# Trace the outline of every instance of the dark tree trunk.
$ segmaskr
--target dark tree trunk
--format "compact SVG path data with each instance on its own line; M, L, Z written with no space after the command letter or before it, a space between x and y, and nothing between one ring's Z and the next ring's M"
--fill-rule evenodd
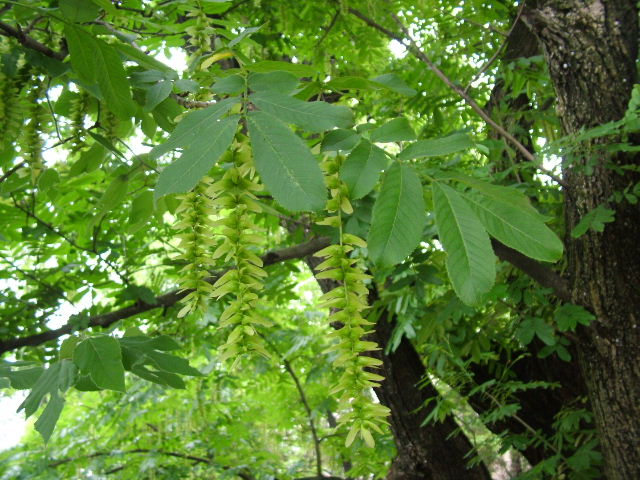
M382 351L376 352L376 356L383 360L382 374L385 378L380 388L375 389L380 401L391 409L390 423L398 449L403 452L393 463L388 480L491 479L482 462L471 468L466 467L468 460L465 455L471 451L472 447L465 435L459 431L456 422L450 417L442 422L430 423L421 427L423 421L430 411L423 406L429 399L440 395L430 382L424 382L426 373L420 357L409 340L404 337L395 352L386 355ZM389 342L394 325L384 316L376 323L374 339L383 347Z
M386 356L383 350L367 353L382 360L383 364L378 373L385 377L380 388L376 389L376 393L381 403L387 406L392 411L389 420L397 449L397 454L386 480L490 480L490 476L485 466L480 462L472 467L467 467L468 460L466 456L472 449L472 445L458 427L454 420L450 417L439 423L432 423L422 426L422 422L429 412L423 407L429 399L440 395L430 382L424 382L426 372L418 353L407 339L403 338L396 351ZM374 339L383 349L390 342L393 326L385 313L376 323ZM336 285L330 280L317 280L324 293L330 290ZM313 269L321 261L316 257L307 257L307 263Z
M608 479L640 479L640 208L623 200L615 204L611 196L638 182L638 174L625 170L614 170L611 166L631 165L637 167L640 163L637 155L627 154L610 155L597 147L609 139L600 139L583 146L581 156L577 155L564 169L564 178L568 186L565 196L565 213L567 233L571 231L585 214L599 205L605 204L616 211L615 223L607 224L603 233L589 232L578 239L566 238L567 256L572 300L589 308L598 318L590 327L580 330L578 348L580 365L587 386L605 461L605 474ZM627 0L605 1L554 0L538 2L534 8L525 12L525 18L542 43L558 101L558 111L564 130L568 134L621 118L626 110L632 87L635 82L638 35L638 13L635 2ZM582 166L587 162L594 162L594 171L589 175Z

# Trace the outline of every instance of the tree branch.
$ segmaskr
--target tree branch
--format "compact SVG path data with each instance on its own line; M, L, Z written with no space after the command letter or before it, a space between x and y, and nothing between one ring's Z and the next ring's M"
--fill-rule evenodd
M411 52L431 70L439 78L453 91L457 94L485 121L485 123L498 132L501 136L515 147L529 161L540 171L551 178L557 183L568 190L568 185L559 177L549 170L539 164L534 155L519 141L503 127L493 120L470 96L466 91L452 81L443 71L439 69L423 51L418 46L405 26L395 15L391 14L391 16L401 29L405 37L403 37L381 25L365 15L361 12L353 8L349 8L349 12L373 28L383 33L390 38L400 42L407 50Z
M191 290L174 290L155 298L155 303L140 302L111 312L95 315L89 318L85 328L94 327L101 327L105 328L119 321L141 313L159 308L166 308L171 306L191 292ZM312 254L328 246L330 242L327 237L316 237L304 243L278 250L267 252L262 258L263 264L267 266L293 259L300 259ZM0 355L24 346L35 346L58 338L64 335L69 334L78 329L74 322L68 321L68 323L60 328L25 337L0 340ZM213 273L207 281L213 284L225 271Z
M506 261L522 271L540 284L545 287L551 288L556 296L564 302L571 303L571 296L569 290L568 284L565 279L552 270L541 263L526 256L494 239L492 239L492 245L495 253L501 260Z
M301 401L306 412L311 433L314 444L314 448L316 457L316 471L318 478L322 478L322 461L320 441L316 429L312 411L303 388L296 373L293 369L290 362L282 356L274 345L265 338L264 340L279 357L286 371L292 379L298 392Z
M47 46L37 41L23 32L19 26L17 29L6 23L0 21L0 34L4 34L6 36L15 38L25 47L39 52L51 58L61 61L65 59L66 54L61 52L57 52L51 49Z
M182 453L162 450L157 450L137 448L138 449L124 450L119 450L108 452L101 451L77 457L71 457L58 460L53 462L48 465L51 468L55 468L61 465L84 459L89 459L104 456L122 455L131 454L148 454L146 453L156 454L189 460L195 463L201 463L212 464L211 460L205 458Z

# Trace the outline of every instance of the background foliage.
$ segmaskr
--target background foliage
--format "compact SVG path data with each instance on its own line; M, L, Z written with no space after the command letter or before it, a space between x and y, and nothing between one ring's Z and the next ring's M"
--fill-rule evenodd
M384 420L387 413L370 390L378 387L385 367L367 372L409 340L426 367L420 389L436 389L420 411L425 425L451 425L469 440L467 462L498 477L522 474L521 478L599 478L601 460L590 411L583 395L566 400L546 429L519 418L522 396L557 391L561 386L552 377L522 374L518 366L533 358L571 363L576 329L594 319L584 308L555 300L553 282L537 283L513 267L502 252L564 268L562 236L602 230L614 215L605 204L591 211L573 232L564 232L557 165L577 141L561 135L546 65L539 53L509 60L501 55L519 7L508 2L226 1L59 0L3 3L0 30L0 217L0 296L0 346L7 355L0 367L2 387L30 391L21 409L37 418L33 431L16 447L2 453L1 478L314 478L318 477L383 478L401 452ZM520 140L518 144L494 135L473 108L479 105ZM325 262L318 284L304 258L319 251ZM626 122L608 126L599 135L636 129L633 103ZM387 341L372 338L365 320L390 326ZM514 100L526 96L528 109L515 110ZM636 203L637 187L620 193ZM523 144L539 152L530 158L522 155Z

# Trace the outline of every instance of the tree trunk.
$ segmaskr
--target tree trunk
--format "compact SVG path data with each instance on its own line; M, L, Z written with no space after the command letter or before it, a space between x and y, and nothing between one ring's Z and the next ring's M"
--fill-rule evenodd
M421 425L429 412L423 407L429 399L440 395L430 382L424 382L426 371L418 354L409 340L404 337L396 351L388 355L384 353L384 348L390 340L394 325L384 313L376 324L373 338L383 350L366 353L383 361L382 369L375 371L385 377L376 393L381 403L391 410L389 421L397 449L397 454L386 480L490 480L490 476L485 466L481 462L472 467L467 467L468 459L466 455L474 448L450 416L442 422ZM332 280L317 280L323 292L329 291L336 286ZM322 261L316 257L307 257L306 261L312 270Z
M573 160L564 169L564 179L568 186L565 196L566 230L569 234L584 215L603 203L616 211L615 223L607 224L603 233L590 231L576 240L567 235L566 242L572 301L590 309L598 319L579 332L578 350L580 365L587 386L604 458L606 479L640 479L640 311L640 209L625 200L614 202L612 196L639 181L638 173L611 168L624 165L639 167L639 156L631 154L612 155L597 147L610 140L598 139L582 146L581 155L573 154ZM553 0L539 1L533 9L525 11L525 18L542 43L558 101L558 112L566 134L619 119L624 115L636 77L638 30L638 13L635 2L622 0L610 1ZM594 167L591 175L583 166L588 163Z
M397 349L388 355L381 350L374 354L383 361L381 374L386 378L376 392L381 402L391 409L390 423L399 452L403 452L394 462L386 480L445 480L487 479L491 478L483 464L479 463L469 469L467 466L468 459L464 456L471 451L472 447L469 441L459 429L453 418L449 417L442 422L432 422L423 426L422 423L430 411L423 406L429 399L440 395L430 382L424 382L426 373L420 357L408 339L404 336ZM374 338L383 349L390 340L394 325L384 314L377 323Z

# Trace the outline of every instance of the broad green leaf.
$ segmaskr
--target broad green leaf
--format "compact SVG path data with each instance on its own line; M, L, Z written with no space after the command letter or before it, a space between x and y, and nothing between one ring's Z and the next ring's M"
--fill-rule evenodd
M322 173L315 158L302 140L285 125L264 112L249 112L247 116L249 133L256 167L264 183L277 201L286 208L292 211L311 210L318 210L324 207L327 195Z
M272 115L285 123L292 123L310 132L323 132L334 127L347 128L353 124L353 116L351 111L347 106L332 105L325 102L307 102L275 92L266 91L250 95L250 100L263 111Z
M139 335L133 335L131 336L126 336L120 339L119 340L122 345L146 351L147 350L152 350L169 351L179 349L180 347L173 338L165 335L161 335L156 337L150 337Z
M539 216L530 216L515 204L498 200L493 197L474 192L463 195L489 234L504 244L522 253L527 256L541 261L554 262L561 258L563 251L563 245L560 239L540 220Z
M409 123L407 119L403 117L399 117L392 120L377 128L371 132L370 138L372 142L382 142L380 143L391 142L410 141L416 139L416 135Z
M446 264L449 277L456 292L462 301L470 305L474 305L480 302L484 294L488 292L495 282L495 257L491 247L489 237L482 224L471 208L459 194L449 186L436 182L432 182L432 190L435 215L440 241L447 254Z
M327 87L334 90L364 89L370 89L379 87L382 85L376 85L367 79L361 77L349 76L339 77L332 79L327 83Z
M233 74L223 78L217 81L211 88L212 91L219 94L236 94L240 92L244 89L245 85L245 81L242 76L237 74Z
M525 345L529 344L533 340L534 334L547 345L552 345L556 343L556 340L553 327L546 322L542 318L536 317L529 317L522 321L516 331L516 335L521 342Z
M158 82L147 89L146 94L146 102L144 107L145 111L151 111L169 96L172 91L173 86L172 82L167 80L163 80Z
M528 197L521 191L514 188L493 184L461 174L457 172L448 172L443 174L441 178L450 178L469 186L475 191L498 202L507 203L511 204L521 210L521 212L544 222L546 218L538 212L532 205Z
M149 70L159 70L167 73L177 79L177 73L172 68L157 60L152 55L148 55L132 46L127 44L118 43L113 46L127 59L135 62L142 67Z
M202 137L196 139L188 146L184 146L181 157L165 168L160 174L154 195L156 199L168 194L185 192L190 190L202 179L221 156L230 146L236 132L239 118L238 116L232 116L221 120L210 121Z
M56 169L51 168L44 170L38 179L38 186L40 190L46 190L52 187L60 182L60 178L58 173Z
M587 327L595 318L594 315L581 306L572 304L564 304L555 311L554 318L558 327L558 330L563 331L574 331L579 323Z
M101 145L113 153L117 156L124 160L126 159L125 157L115 146L109 139L99 134L92 131L88 131L89 135Z
M233 97L221 101L204 109L191 112L185 115L165 143L155 146L150 152L151 158L156 158L170 151L180 148L186 150L197 146L201 148L205 146L209 141L209 137L217 128L216 121L228 112L233 106L239 102L239 98Z
M36 367L14 370L8 372L4 374L10 381L11 388L18 389L28 389L33 387L33 386L42 374L43 368L38 366Z
M231 48L238 44L239 43L244 39L249 37L254 33L258 31L262 28L262 24L261 26L245 28L242 32L228 43L228 47Z
M259 62L245 65L246 69L253 72L265 73L277 71L285 71L291 73L299 78L304 77L313 77L318 69L311 66L302 64L297 64L280 61L263 60Z
M94 21L98 15L99 11L98 6L90 0L59 0L58 5L62 14L70 21L80 23Z
M604 204L601 204L583 216L578 224L574 228L571 233L572 238L578 238L585 234L590 229L596 232L604 232L605 224L615 221L615 211L604 206Z
M135 113L136 107L133 101L131 91L130 84L126 76L125 71L119 56L114 47L101 40L95 39L98 47L95 53L96 57L98 76L97 80L102 95L110 110L118 117L122 119L130 119Z
M46 443L48 441L54 429L65 402L60 394L64 392L75 382L77 369L72 361L64 359L63 360L52 363L47 370L37 369L42 372L33 386L31 391L23 403L19 406L18 411L24 409L26 417L32 415L39 407L45 396L47 396L47 404L35 424L35 428L41 435Z
M417 94L416 90L408 86L404 81L404 80L397 75L392 73L388 74L384 74L376 77L370 80L375 84L378 84L390 90L405 96L413 96Z
M45 408L34 425L35 429L40 433L45 443L49 440L62 411L64 406L64 400L60 395L58 391L53 391L50 395L49 400Z
M419 177L411 166L396 163L386 172L379 195L374 205L373 210L372 222L368 238L369 257L377 264L384 266L391 266L397 264L409 255L420 242L426 218L422 187Z
M361 198L368 194L375 186L379 179L381 171L387 166L388 159L384 151L379 148L368 141L363 139L358 145L349 155L343 164L340 171L340 177L345 183L349 190L350 198L355 199Z
M97 208L98 216L103 215L111 210L125 199L127 195L128 185L128 179L126 175L122 175L114 178L107 188L97 204Z
M96 56L94 52L99 48L96 39L82 28L78 28L70 24L66 24L64 30L65 36L69 50L71 64L74 71L80 80L92 84L97 81L98 69Z
M114 47L95 37L82 28L66 23L65 28L65 35L69 48L73 69L81 80L91 84L98 83L102 97L114 114L120 118L127 119L133 117L136 108L132 98L130 85L118 53Z
M127 229L127 233L134 233L144 226L153 213L154 209L153 194L151 191L146 190L135 197L132 202L129 217L129 225Z
M355 132L351 130L341 129L335 129L326 133L321 144L321 152L331 151L350 150L358 144L361 137Z
M88 374L93 382L102 389L108 389L125 392L124 375L124 370L120 345L116 339L107 335L102 335L85 339L77 345L73 355L74 361L83 374Z
M261 73L253 73L249 75L248 80L249 87L252 91L259 92L274 92L286 95L291 94L296 88L299 82L298 78L294 75L285 71L273 71L275 72Z
M202 376L202 373L196 369L190 366L187 360L176 356L164 353L152 351L147 352L147 356L155 367L159 370L177 374L192 376Z
M474 147L474 144L466 134L454 134L442 138L418 141L410 145L401 152L398 156L399 159L404 160L426 157L446 155Z

